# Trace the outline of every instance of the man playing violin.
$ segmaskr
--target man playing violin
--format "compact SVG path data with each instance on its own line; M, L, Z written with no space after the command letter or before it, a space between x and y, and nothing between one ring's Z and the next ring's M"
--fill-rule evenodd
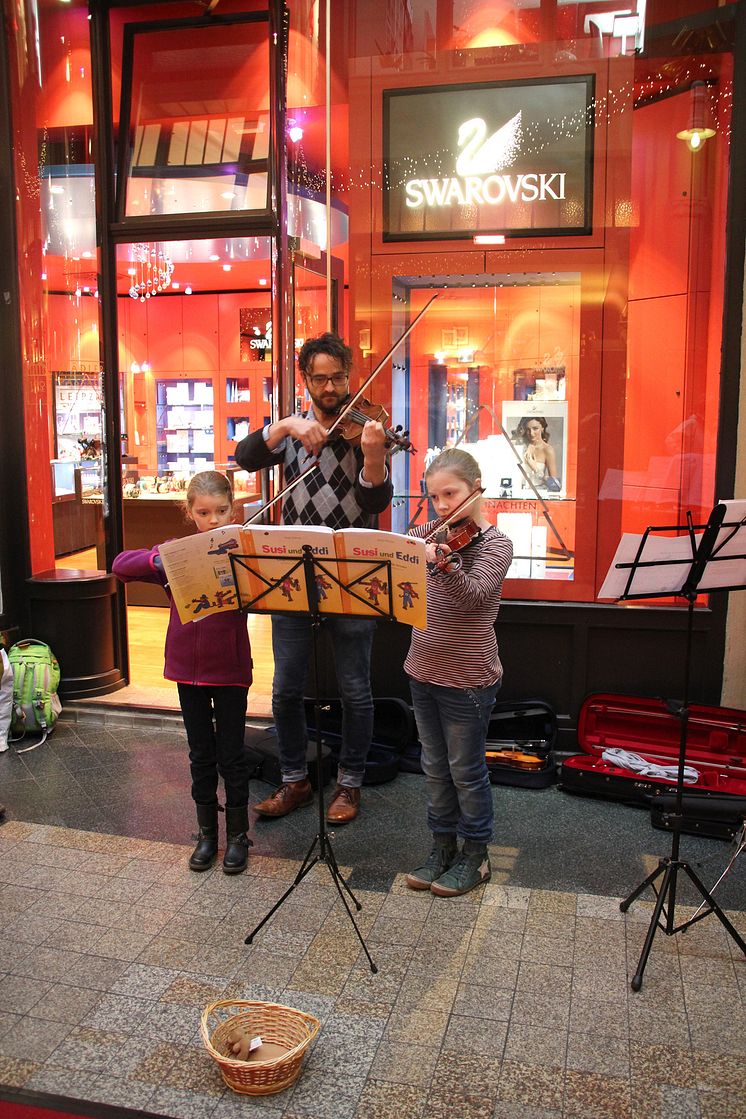
M286 525L323 525L333 528L376 528L376 516L389 505L393 491L386 460L387 432L381 423L370 419L362 427L358 446L329 432L348 397L353 352L337 334L327 333L305 342L297 359L311 403L305 415L291 415L250 434L236 446L236 463L251 472L283 463L286 488L317 459L318 467L285 494L281 522ZM312 641L311 618L289 614L272 616L274 667L272 706L277 731L282 777L280 789L255 806L260 816L281 817L313 801L306 760L308 739L303 700ZM352 821L359 813L361 785L373 731L373 703L370 679L370 665L375 620L330 615L323 620L332 643L343 713L342 738L336 789L327 812L328 823L337 824Z

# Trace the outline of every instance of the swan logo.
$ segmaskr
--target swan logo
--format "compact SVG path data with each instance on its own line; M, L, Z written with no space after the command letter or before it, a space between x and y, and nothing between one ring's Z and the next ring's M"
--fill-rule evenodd
M488 175L498 171L511 164L519 153L522 134L521 127L521 112L519 112L487 139L487 125L483 118L473 118L461 124L458 131L458 147L462 150L456 162L456 175L463 177L477 175Z
M512 203L565 199L566 172L535 172L512 175L502 173L514 163L521 151L522 135L522 114L520 110L489 137L486 121L480 117L470 118L459 125L457 135L458 155L455 162L455 176L444 178L410 179L405 183L406 207L411 208L461 206L496 206L508 201Z

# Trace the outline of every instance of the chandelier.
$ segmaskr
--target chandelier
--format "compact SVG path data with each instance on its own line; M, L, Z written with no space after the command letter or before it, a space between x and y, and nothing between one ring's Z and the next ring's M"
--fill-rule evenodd
M132 282L129 293L132 298L143 302L153 296L168 289L171 285L174 265L160 244L144 243L135 243L132 248L132 266L130 270Z

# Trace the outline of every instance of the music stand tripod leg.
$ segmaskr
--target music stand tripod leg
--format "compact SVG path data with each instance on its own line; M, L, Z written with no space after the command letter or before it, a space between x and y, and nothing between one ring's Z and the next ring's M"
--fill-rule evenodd
M660 919L670 891L673 896L669 900L669 909L667 915L667 924L670 924L673 913L677 865L666 861L661 863L655 872L620 905L620 909L623 913L647 885L653 885L653 881L663 871L663 880L659 890L654 889L656 893L656 901L644 943L635 973L630 983L632 990L639 991L641 987L643 975L652 947L656 932L661 929L668 934L670 930L661 924Z
M746 944L721 908L693 870L688 864L684 863L683 868L709 907L709 911L706 909L681 925L676 931L685 930L704 917L710 912L714 913L726 930L746 956Z
M658 867L642 882L637 886L633 892L624 899L620 904L620 908L621 912L626 912L632 904L645 890L648 886L652 886L656 879L665 872L666 862L668 862L664 859L659 862Z
M318 843L318 836L315 836L292 883L262 919L246 937L244 943L251 944L255 935L266 924L303 879L320 860L320 856L313 853Z
M327 832L323 788L321 710L318 653L318 642L321 619L315 582L315 562L311 548L306 545L303 549L303 567L308 603L311 616L312 656L315 689L314 704L316 727L316 750L319 829L292 884L253 930L245 939L245 943L250 944L257 932L264 926L303 879L318 862L326 865L368 960L372 972L377 973L377 968L372 959L342 889L347 893L358 910L362 908L339 871ZM314 853L318 846L318 855Z

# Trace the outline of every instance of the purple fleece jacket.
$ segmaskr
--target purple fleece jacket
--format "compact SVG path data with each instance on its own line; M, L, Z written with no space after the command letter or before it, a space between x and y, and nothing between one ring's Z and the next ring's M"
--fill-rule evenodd
M252 661L245 614L235 611L213 614L197 622L181 623L163 569L153 563L159 551L155 548L121 552L114 560L113 572L122 582L143 581L163 585L170 600L170 615L166 638L164 677L177 682L200 685L227 685L249 687L252 681Z

